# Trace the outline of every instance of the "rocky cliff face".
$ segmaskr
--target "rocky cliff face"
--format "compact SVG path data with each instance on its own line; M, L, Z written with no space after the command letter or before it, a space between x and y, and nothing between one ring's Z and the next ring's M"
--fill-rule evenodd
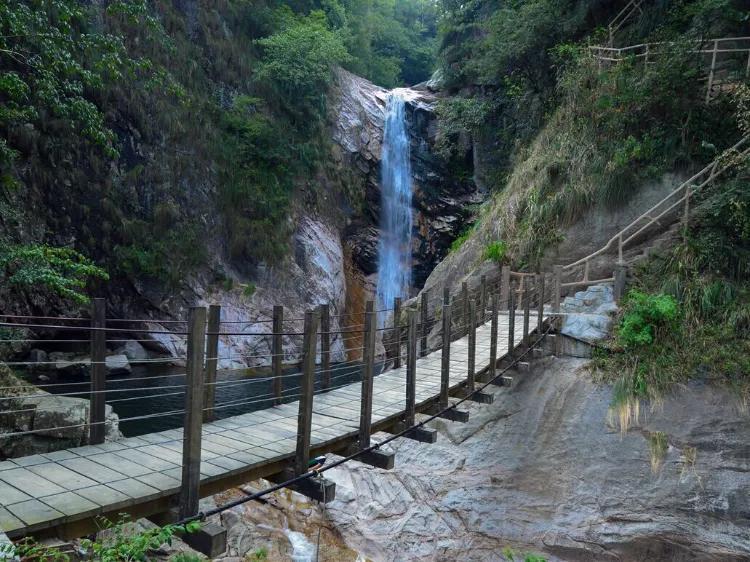
M449 164L437 156L434 149L437 132L435 109L437 95L425 86L417 89L400 89L399 93L407 100L406 111L411 148L410 153L413 178L413 205L415 216L412 248L414 285L420 289L432 270L446 254L451 242L465 227L465 222L471 213L470 205L481 202L483 196L471 180L455 178ZM353 216L345 231L346 245L350 248L354 263L373 284L377 266L378 227L380 218L380 153L382 140L385 105L389 92L345 71L338 73L337 97L339 102L332 113L337 117L333 137L339 147L334 151L343 167L361 171L364 193L360 215ZM472 155L468 152L462 157L469 160Z

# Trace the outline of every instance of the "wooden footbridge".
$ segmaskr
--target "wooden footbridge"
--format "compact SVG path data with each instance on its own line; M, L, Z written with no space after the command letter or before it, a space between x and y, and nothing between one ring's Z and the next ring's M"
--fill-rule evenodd
M432 443L436 433L417 425L419 413L436 413L451 420L466 421L468 414L450 406L462 397L489 403L493 396L475 391L477 383L491 380L502 386L497 367L520 356L545 329L553 309L559 308L559 291L548 291L545 298L545 276L514 273L505 267L497 280L470 289L464 284L459 295L452 300L447 289L441 301L430 303L426 291L418 306L405 307L397 300L393 309L376 311L369 301L361 322L338 330L361 343L357 381L337 385L328 347L331 331L326 307L305 314L303 333L283 332L283 324L274 321L274 332L267 336L278 342L280 335L300 335L304 338L300 373L275 375L274 393L264 409L218 420L221 404L213 403L214 392L207 391L223 383L216 376L219 337L248 333L232 331L232 323L221 323L219 307L190 309L187 324L187 355L183 427L109 442L104 442L104 405L107 399L104 381L104 344L107 333L122 334L124 327L109 328L100 301L95 301L89 326L65 324L67 319L6 317L5 326L44 329L53 326L91 333L90 445L8 460L0 462L0 527L10 538L33 534L73 538L95 531L95 518L126 512L136 517L170 513L185 518L198 513L198 499L260 477L278 481L308 472L310 457L330 452L349 453L368 449L372 432L411 429L404 437ZM298 484L295 488L313 498L331 500L336 492L332 484L317 476ZM367 450L358 459L383 468L393 467L393 455L381 450ZM14 399L3 399L4 415L13 415ZM284 389L284 379L298 377L299 388ZM441 342L436 349L428 349L428 333ZM34 432L21 430L3 437L14 437ZM282 357L283 351L274 346L274 357ZM385 365L391 368L376 374Z

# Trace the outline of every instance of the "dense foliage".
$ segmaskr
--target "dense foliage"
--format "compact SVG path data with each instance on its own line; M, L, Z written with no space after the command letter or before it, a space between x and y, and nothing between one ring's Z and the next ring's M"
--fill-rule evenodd
M117 278L175 285L207 263L212 235L222 232L230 239L225 256L244 266L277 261L286 255L297 188L315 192L318 173L327 155L325 127L328 117L326 101L335 66L343 65L388 87L428 79L434 67L437 8L433 0L219 0L210 7L180 5L161 0L113 0L100 5L67 0L11 0L0 5L0 239L10 248L70 247L96 260ZM43 284L60 296L79 299L55 283ZM41 267L36 257L30 269Z
M735 119L729 94L717 92L709 106L705 102L706 59L693 51L705 34L745 36L749 23L741 0L702 0L647 4L644 15L629 22L618 37L618 45L651 41L667 41L646 65L641 57L614 64L601 63L591 55L588 45L606 43L604 27L621 7L618 3L539 0L497 3L477 0L461 4L445 0L441 40L441 64L447 88L459 95L441 102L438 148L449 155L466 134L473 139L483 167L474 173L496 195L487 206L475 235L486 245L498 237L508 242L508 255L517 267L536 268L545 251L562 240L564 230L595 206L614 207L625 204L648 181L659 181L664 173L710 161L738 139L740 119ZM724 60L721 67L741 83L745 67L741 61Z
M167 525L163 527L156 526L145 530L137 530L127 515L121 515L117 522L104 518L99 518L98 523L101 530L96 539L81 539L80 544L84 559L100 562L145 562L153 559L154 552L164 545L171 545L176 535L197 532L202 524L198 521L190 522L184 525ZM59 549L38 542L28 536L15 544L0 544L0 554L17 557L21 562L41 561L52 562L68 562L75 559ZM189 555L181 559L187 562L201 559L193 555Z

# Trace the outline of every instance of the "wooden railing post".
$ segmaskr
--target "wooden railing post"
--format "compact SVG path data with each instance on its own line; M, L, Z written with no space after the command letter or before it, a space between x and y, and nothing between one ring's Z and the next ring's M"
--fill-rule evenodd
M375 338L377 329L376 322L376 314L373 301L367 301L364 320L364 340L361 393L361 403L359 437L359 448L362 449L370 446L371 430L373 379L374 375L375 351Z
M208 319L206 341L205 384L203 420L204 423L212 421L214 418L215 395L218 363L220 320L221 309L220 305L210 305L208 311Z
M553 268L554 280L554 285L552 297L552 309L553 317L551 321L557 332L558 332L555 337L555 355L560 355L562 347L562 342L560 333L559 333L562 327L562 319L559 314L560 312L561 297L562 293L562 275L563 267L559 265L555 265Z
M469 307L468 343L467 388L467 392L473 392L475 388L476 353L476 316L477 314L476 303L472 300Z
M717 38L714 42L711 64L708 79L707 86L707 90L705 100L707 104L710 100L714 81L718 49L719 42Z
M394 299L394 316L393 320L394 332L394 342L393 346L394 354L394 368L398 369L401 365L401 352L400 329L400 323L402 300L399 296Z
M295 459L295 475L307 473L310 454L311 431L315 378L315 369L318 326L319 322L318 313L309 311L305 313L304 322L303 351L301 382L298 418L297 437Z
M276 405L280 404L283 391L283 339L282 335L284 310L283 306L277 305L273 307L273 317L272 328L273 332L272 339L272 364L273 390L275 398L274 402Z
M185 410L182 461L182 479L179 497L179 515L181 519L197 515L199 508L199 500L201 453L203 393L204 387L204 360L206 321L206 309L202 307L190 307L188 320Z
M512 361L514 356L515 328L515 313L516 303L515 294L512 289L509 293L508 327L508 356Z
M615 269L614 274L614 297L616 302L619 303L624 295L624 291L626 283L626 266L618 264Z
M562 266L557 265L553 267L554 280L554 284L552 304L552 311L559 314L561 298L562 290Z
M491 323L490 346L489 380L493 380L495 376L497 359L498 328L499 300L497 292L493 292L491 296Z
M691 193L690 189L691 185L688 185L685 190L685 200L683 214L683 241L687 242L689 227L690 199L690 195Z
M505 265L506 266L502 266L501 273L501 287L500 298L501 304L504 308L508 306L508 297L510 290L510 277L511 271L509 266Z
M465 332L468 333L469 302L469 295L467 283L464 281L461 285L461 297L462 301L461 306L461 310L462 310L460 322L459 335Z
M482 275L480 283L480 303L479 310L480 308L479 318L480 318L479 322L483 323L486 310L487 306L487 282L486 275Z
M540 337L543 331L544 315L545 286L545 275L540 273L541 274L537 274L537 283L536 281L537 289L538 301L537 335Z
M530 342L529 336L530 320L530 303L532 294L530 289L527 289L523 302L523 345L528 346Z
M405 423L407 427L413 426L415 422L416 388L417 331L417 316L416 311L409 310L408 315L407 357L406 372L406 398Z
M106 416L106 336L105 327L106 323L105 316L106 306L104 298L93 298L91 312L91 325L90 352L91 356L90 375L91 379L90 388L90 396L89 417L90 421L89 432L89 443L94 445L104 443L106 432L105 420Z
M320 330L321 358L321 378L322 388L327 389L331 386L331 343L330 304L322 304L320 307Z
M420 337L420 357L424 357L427 352L428 319L428 290L426 289L422 291L421 300L421 306L420 311L421 317L420 324L421 322Z
M441 361L441 379L439 403L441 408L447 407L448 403L450 380L450 355L451 333L451 313L450 290L447 286L444 290L442 310L442 338Z

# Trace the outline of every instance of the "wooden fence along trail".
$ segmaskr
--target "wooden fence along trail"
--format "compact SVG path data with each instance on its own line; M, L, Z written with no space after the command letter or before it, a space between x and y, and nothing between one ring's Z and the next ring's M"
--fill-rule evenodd
M170 391L176 386L186 395L183 410L136 416L145 420L176 415L184 417L183 427L105 443L104 400L117 394L117 390L104 388L106 336L130 331L144 334L144 329L113 327L103 318L104 302L94 299L91 319L66 319L5 317L4 327L57 326L60 331L90 332L91 360L89 445L0 462L0 528L13 538L31 533L75 537L92 531L95 516L126 512L139 516L167 513L177 507L176 516L183 519L197 514L199 498L259 477L279 480L307 473L310 456L328 452L355 452L370 448L374 431L408 431L406 437L433 443L436 432L415 425L417 413L435 413L454 404L457 397L468 397L480 402L491 402L491 395L473 392L479 383L495 376L499 359L508 358L546 328L550 313L543 278L511 273L507 266L497 278L471 290L464 286L459 297L451 300L448 290L437 303L422 297L422 310L408 309L402 314L399 300L391 310L377 311L369 301L360 323L343 327L335 333L362 336L361 380L341 383L338 364L330 365L330 321L327 306L305 313L303 332L283 332L282 309L274 308L274 330L270 335L274 359L281 356L280 335L303 337L301 372L278 375L278 360L272 365L273 393L245 400L247 404L263 404L265 409L221 419L221 411L227 404L215 403L216 387L237 382L216 380L219 337L246 334L220 321L219 306L191 308L183 334L187 339L186 371L183 385L165 385L160 390ZM333 499L336 490L322 478L308 478L295 488L317 499ZM393 454L375 448L360 455L359 460L385 468L393 467ZM442 344L438 350L426 349L426 332L438 323L442 326ZM394 335L389 354L377 353L378 331ZM450 420L466 421L468 413L453 408L439 414ZM393 318L396 323L379 329L378 318ZM376 376L377 367L388 362L396 366ZM31 430L4 434L11 438L36 432ZM284 387L289 379L298 380L299 386ZM13 416L13 409L1 413Z

